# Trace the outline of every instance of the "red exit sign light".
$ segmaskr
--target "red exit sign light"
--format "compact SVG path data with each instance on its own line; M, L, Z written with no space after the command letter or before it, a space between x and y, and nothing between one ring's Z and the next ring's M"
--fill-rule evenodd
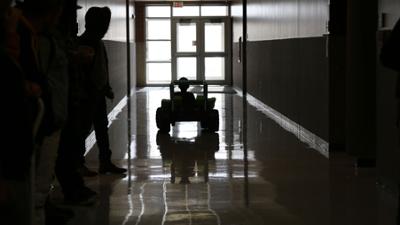
M182 8L184 6L183 2L173 2L173 7L180 8Z

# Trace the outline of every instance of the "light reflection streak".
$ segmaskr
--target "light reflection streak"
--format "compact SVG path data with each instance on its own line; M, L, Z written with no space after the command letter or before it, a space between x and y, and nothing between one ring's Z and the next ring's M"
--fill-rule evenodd
M166 194L167 192L166 183L164 179L163 186L163 197L165 210L164 208L164 214L162 220L162 225L164 225L166 220L166 218L168 211L167 198Z
M144 199L143 196L144 192L144 188L146 184L145 182L141 187L140 190L141 188L141 192L139 196L141 204L141 210L140 215L139 215L137 220L135 224L138 225L141 221L142 216L144 215L145 209Z
M121 179L124 181L129 181L131 179L132 180L136 180L137 177L133 175L129 175L131 176L127 176Z
M188 190L188 186L189 185L185 184L185 199L186 211L188 212L189 216L189 225L192 225L192 216L191 212L189 208Z
M236 179L234 178L238 179L245 178L245 175L241 174L233 174L230 176L227 175L227 173L213 173L215 174L210 174L209 177L212 178L231 178ZM256 172L252 172L254 173L248 174L248 178L257 178L259 177L257 173Z
M130 218L133 214L133 210L134 208L132 199L132 195L130 194L127 195L128 199L129 207L129 211L127 215L126 215L124 220L121 225L126 225Z
M228 172L222 172L218 173L218 172L216 173L211 173L209 174L209 178L213 178L217 179L222 178L227 178L240 179L246 177L242 174L228 174ZM168 179L170 178L170 175L150 175L148 181L154 181ZM257 172L253 172L249 171L249 173L248 177L251 178L258 178L259 176ZM131 180L133 181L137 180L137 177L135 176L131 176ZM127 176L121 180L126 181L130 178ZM233 172L235 171L230 171Z
M217 159L221 159L225 160L230 158L230 160L242 160L244 156L244 152L241 150L237 150L227 151L221 150L215 153L215 158ZM250 150L249 149L248 156L248 160L251 161L256 161L254 151ZM228 157L228 153L232 154Z
M167 179L171 176L167 174L158 174L156 175L152 175L148 176L151 178L149 179L156 179L154 180L163 179Z

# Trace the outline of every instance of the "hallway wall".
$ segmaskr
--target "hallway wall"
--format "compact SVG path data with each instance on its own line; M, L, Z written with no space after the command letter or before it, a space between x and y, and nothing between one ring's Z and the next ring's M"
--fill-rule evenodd
M397 101L395 97L395 87L398 77L397 73L384 67L378 62L376 85L377 95L377 120L376 124L377 128L377 164L378 174L382 182L386 184L392 185L400 182L400 150L398 135L399 130L396 126L397 114ZM380 0L379 9L379 15L385 12L387 22L385 26L380 23L378 34L378 54L385 38L393 27L395 23L400 17L400 2L396 0Z
M127 48L126 13L125 0L78 0L78 5L82 6L82 9L78 10L78 30L79 28L78 36L84 32L85 26L84 18L85 14L90 7L96 6L101 7L108 6L112 12L112 16L109 30L104 39L104 42L107 50L109 62L110 84L113 89L115 96L114 101L108 103L108 111L110 111L119 103L121 99L127 95L127 81L128 83L127 75L128 71L127 66ZM131 19L130 30L131 62L131 81L130 88L136 88L135 61L134 29L133 19ZM134 13L133 6L131 6L130 11L132 15Z
M268 105L328 142L329 137L328 124L328 113L329 83L326 39L328 15L328 0L294 0L281 2L270 0L248 0L248 21L247 72L248 92ZM241 84L242 72L234 68L241 67L235 58L238 54L238 38L241 34L241 27L234 24L233 67L235 71L233 74L234 86L242 88ZM234 22L238 20L241 15L232 11ZM233 8L240 7L240 3L233 3Z

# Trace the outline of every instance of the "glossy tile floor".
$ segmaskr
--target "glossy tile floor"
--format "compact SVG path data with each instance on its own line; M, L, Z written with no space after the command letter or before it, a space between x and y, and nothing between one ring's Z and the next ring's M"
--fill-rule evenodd
M155 113L161 99L168 96L168 88L146 88L138 91L131 101L131 124L127 123L128 114L126 106L110 126L110 136L113 152L113 158L116 163L130 169L126 177L103 175L85 180L88 186L100 193L97 205L86 207L74 207L76 217L70 221L69 225L187 225L279 225L372 224L393 225L396 212L394 198L377 192L372 169L354 172L351 159L345 156L331 156L330 160L298 140L296 136L286 131L259 111L244 103L242 98L235 94L217 93L209 94L217 99L216 107L219 111L220 121L220 130L216 133L202 133L198 124L190 122L176 124L169 134L159 134L155 121ZM97 169L97 151L95 146L87 155L88 166Z

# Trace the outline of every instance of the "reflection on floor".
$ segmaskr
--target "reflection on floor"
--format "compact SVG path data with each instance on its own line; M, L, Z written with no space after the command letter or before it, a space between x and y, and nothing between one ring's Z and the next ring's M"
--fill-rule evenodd
M202 131L197 123L189 122L176 124L169 134L159 134L155 121L155 113L161 99L168 96L168 88L147 88L137 92L136 98L131 100L132 107L131 126L127 125L127 112L126 107L109 128L114 161L123 166L129 168L129 173L123 177L104 175L85 180L88 185L99 193L99 199L96 205L88 207L74 207L76 217L70 221L69 225L124 225L128 224L141 225L185 225L279 225L372 224L394 225L394 202L389 200L383 206L390 210L377 210L378 194L374 184L373 171L364 170L354 174L351 159L334 155L329 159L309 147L251 106L244 104L241 97L232 93L212 93L211 96L217 98L216 107L219 111L220 119L220 130L216 133L207 133ZM97 168L97 151L96 146L86 155L90 167ZM387 199L394 199L390 197L382 197Z

